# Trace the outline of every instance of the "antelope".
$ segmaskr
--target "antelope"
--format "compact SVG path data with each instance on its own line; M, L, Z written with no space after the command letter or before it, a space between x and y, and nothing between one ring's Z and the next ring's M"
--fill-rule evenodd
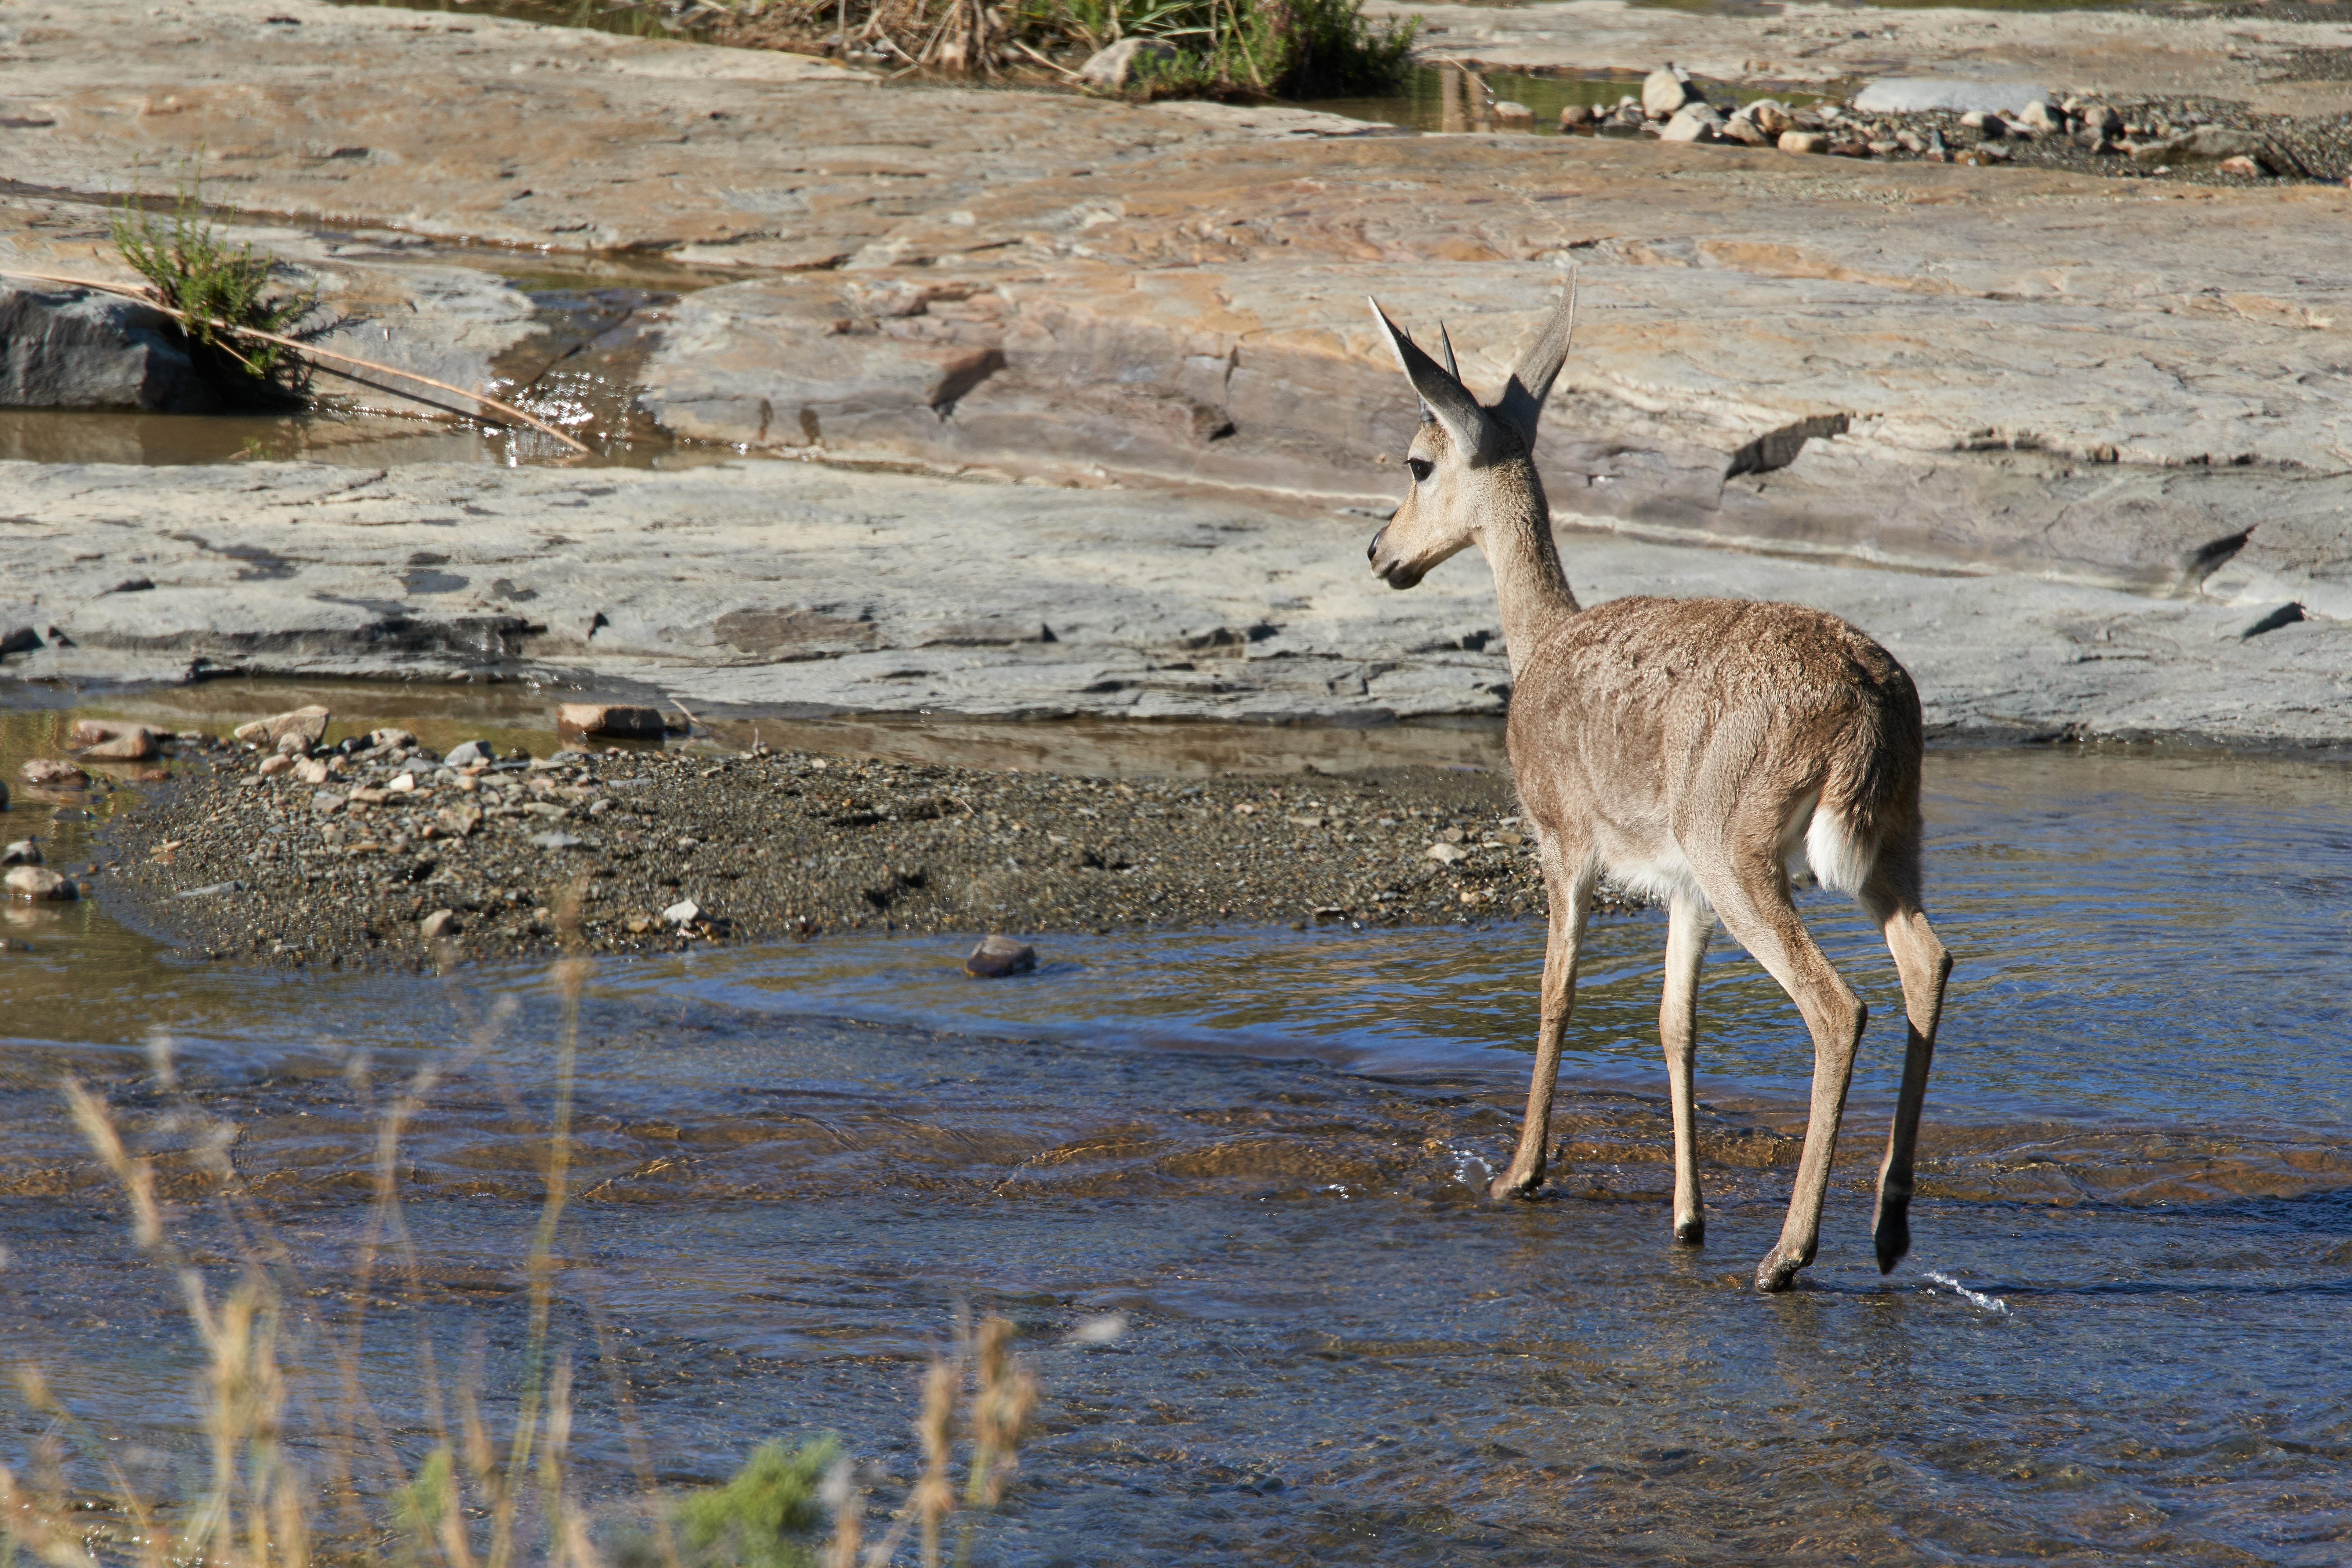
M1368 547L1372 573L1401 591L1474 543L1492 568L1512 678L1506 740L1516 787L1535 833L1549 902L1538 1033L1528 1101L1513 1160L1490 1185L1490 1197L1530 1196L1544 1182L1550 1111L1592 898L1602 879L1669 910L1660 1030L1668 1072L1675 1148L1674 1237L1704 1243L1694 1101L1697 980L1718 920L1795 1001L1815 1048L1808 1123L1785 1226L1754 1276L1759 1292L1784 1291L1815 1258L1826 1187L1866 1010L1816 945L1791 900L1788 864L1800 848L1821 883L1853 896L1883 932L1900 976L1909 1030L1899 1095L1878 1184L1872 1232L1882 1275L1907 1253L1916 1134L1951 959L1925 917L1920 896L1922 710L1911 677L1885 648L1837 616L1795 605L1722 599L1624 598L1580 608L1564 573L1532 449L1541 409L1570 350L1575 295L1573 281L1495 401L1483 405L1464 386L1443 324L1439 364L1370 300L1381 331L1420 398L1420 423L1405 458L1412 487Z

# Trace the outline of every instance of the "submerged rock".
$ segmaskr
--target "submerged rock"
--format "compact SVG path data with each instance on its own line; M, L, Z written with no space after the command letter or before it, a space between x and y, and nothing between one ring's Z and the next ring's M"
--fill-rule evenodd
M5 849L0 849L0 866L37 866L42 864L44 858L37 839L27 838L8 843Z
M666 722L658 710L648 706L598 703L564 703L558 710L558 730L584 735L658 740L666 733Z
M963 967L966 973L977 978L997 978L1032 972L1035 968L1036 957L1034 947L1001 934L991 934L981 942L964 962Z
M79 898L79 889L73 882L58 873L40 866L23 865L6 872L5 885L8 891L19 899L37 901L69 901Z
M26 782L37 787L58 788L83 788L89 784L89 776L72 763L60 759L37 758L26 761L20 770Z

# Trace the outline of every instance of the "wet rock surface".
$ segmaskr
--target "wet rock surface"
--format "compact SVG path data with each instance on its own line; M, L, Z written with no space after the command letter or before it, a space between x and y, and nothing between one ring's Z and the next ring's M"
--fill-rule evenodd
M218 743L191 752L183 779L109 832L122 869L107 879L112 907L215 959L331 966L397 965L545 953L572 939L596 951L670 952L695 942L801 939L850 931L1024 932L1287 922L1410 923L1528 915L1544 907L1540 879L1507 782L1491 773L1399 770L1369 776L1151 782L846 760L793 752L726 756L608 750L454 770L407 748L354 752L329 788L252 773L257 753ZM1018 951L990 958L993 973L1017 971ZM1435 842L1453 852L1443 864L1425 852Z

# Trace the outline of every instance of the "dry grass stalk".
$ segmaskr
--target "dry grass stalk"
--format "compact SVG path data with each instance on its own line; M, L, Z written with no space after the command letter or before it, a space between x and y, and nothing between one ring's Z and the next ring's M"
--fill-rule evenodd
M470 400L551 437L580 454L593 456L591 447L547 421L496 398L394 366L318 348L313 344L219 319L194 317L156 299L150 290L72 276L0 268L0 276L67 285L135 299L183 322L292 350L317 361L324 360L392 376Z
M412 1470L365 1394L359 1372L365 1314L385 1247L394 1248L414 1297L425 1296L422 1268L399 1200L400 1141L433 1093L488 1050L515 1006L509 995L473 1023L467 1047L416 1071L376 1117L372 1195L354 1268L359 1289L348 1324L310 1319L292 1250L277 1238L225 1155L234 1127L191 1109L173 1112L173 1126L205 1130L198 1152L246 1266L222 1296L176 1244L158 1200L153 1160L133 1152L105 1100L70 1079L61 1088L76 1125L126 1198L134 1240L173 1283L205 1357L199 1394L209 1467L198 1495L158 1508L106 1457L116 1523L68 1499L61 1436L74 1436L90 1455L108 1456L108 1439L85 1429L36 1365L18 1365L14 1381L26 1407L49 1418L31 1487L0 1466L0 1553L22 1547L51 1568L94 1568L132 1558L147 1568L309 1568L320 1556L319 1499L341 1498L350 1520L334 1539L346 1543L378 1537L358 1479L362 1430L370 1436L390 1498L391 1522L419 1568L510 1568L528 1556L551 1568L603 1568L569 1476L574 1422L572 1363L550 1346L559 1232L569 1197L579 1012L591 970L575 955L552 968L563 1014L555 1055L543 1194L528 1258L530 1327L511 1428L501 1443L480 1405L480 1373L457 1378L447 1405L428 1341L419 1341L420 1390L436 1445ZM951 1352L929 1367L917 1433L925 1466L892 1530L870 1545L863 1540L864 1498L848 1458L803 1480L803 1517L821 1500L834 1518L822 1554L830 1568L887 1568L917 1527L926 1568L937 1568L945 1528L961 1515L958 1563L969 1558L977 1511L998 1505L1037 1394L1034 1377L1012 1352L1013 1325L992 1317L973 1330L960 1324ZM305 1428L324 1437L334 1485L315 1489L291 1461L285 1443L289 1410L310 1386L334 1389L341 1408L317 1414ZM687 1568L668 1527L673 1505L655 1487L616 1359L604 1355L663 1564ZM156 1083L177 1087L168 1038L150 1039ZM560 908L559 928L577 951L581 888ZM321 1376L287 1356L305 1345L325 1349L333 1363ZM971 1444L961 1497L951 1478L960 1440ZM527 1545L524 1501L532 1500L542 1537ZM831 1444L803 1448L802 1464L825 1465ZM364 1092L367 1064L355 1058L350 1069Z

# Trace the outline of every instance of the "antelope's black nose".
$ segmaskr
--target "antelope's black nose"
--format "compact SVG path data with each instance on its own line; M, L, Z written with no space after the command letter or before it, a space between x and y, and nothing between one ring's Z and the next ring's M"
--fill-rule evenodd
M1376 531L1368 547L1367 555L1368 561L1377 560L1381 540L1384 535L1385 528Z

